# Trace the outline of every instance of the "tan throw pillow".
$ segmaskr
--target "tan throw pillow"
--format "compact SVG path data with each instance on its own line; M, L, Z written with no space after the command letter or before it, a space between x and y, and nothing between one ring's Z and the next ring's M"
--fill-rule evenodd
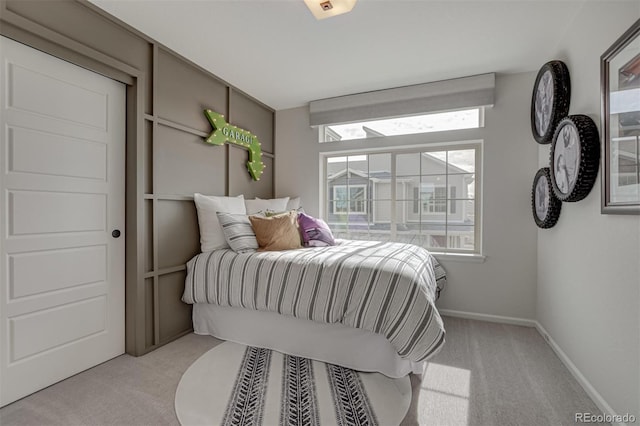
M297 213L293 211L286 214L271 217L249 216L259 247L258 251L275 251L302 248L299 232L297 226Z

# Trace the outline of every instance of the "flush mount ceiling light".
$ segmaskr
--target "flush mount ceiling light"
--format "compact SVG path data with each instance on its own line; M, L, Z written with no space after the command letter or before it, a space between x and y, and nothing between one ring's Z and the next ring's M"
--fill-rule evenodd
M319 20L338 15L346 13L352 10L357 0L304 0L307 6L317 20Z

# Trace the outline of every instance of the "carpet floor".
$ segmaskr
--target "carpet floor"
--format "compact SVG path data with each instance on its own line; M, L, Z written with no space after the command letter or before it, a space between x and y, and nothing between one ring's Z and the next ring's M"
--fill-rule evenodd
M573 425L575 413L600 413L596 406L538 333L531 328L446 317L447 341L442 351L429 362L422 377L412 374L413 399L402 425ZM213 337L189 334L142 357L123 355L72 377L0 409L0 423L4 426L73 425L178 425L174 409L175 390L183 372L200 356L221 342Z

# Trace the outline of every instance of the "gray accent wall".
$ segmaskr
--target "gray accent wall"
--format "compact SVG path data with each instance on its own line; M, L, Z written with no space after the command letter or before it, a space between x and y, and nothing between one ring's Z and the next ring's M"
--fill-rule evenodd
M83 0L14 1L0 0L0 34L127 84L127 121L126 296L126 351L134 355L141 355L191 331L191 308L180 301L186 272L185 262L199 252L199 230L192 193L269 198L273 196L274 154L274 111L270 108ZM252 181L246 168L247 150L228 145L218 147L205 144L203 140L212 130L203 113L206 107L222 113L228 122L255 133L262 144L265 170L260 181Z

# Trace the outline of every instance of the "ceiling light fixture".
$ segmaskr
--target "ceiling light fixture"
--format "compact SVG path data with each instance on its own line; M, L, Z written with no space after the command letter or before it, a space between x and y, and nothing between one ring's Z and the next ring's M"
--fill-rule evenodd
M303 0L316 19L319 20L338 15L346 13L352 10L357 0Z

